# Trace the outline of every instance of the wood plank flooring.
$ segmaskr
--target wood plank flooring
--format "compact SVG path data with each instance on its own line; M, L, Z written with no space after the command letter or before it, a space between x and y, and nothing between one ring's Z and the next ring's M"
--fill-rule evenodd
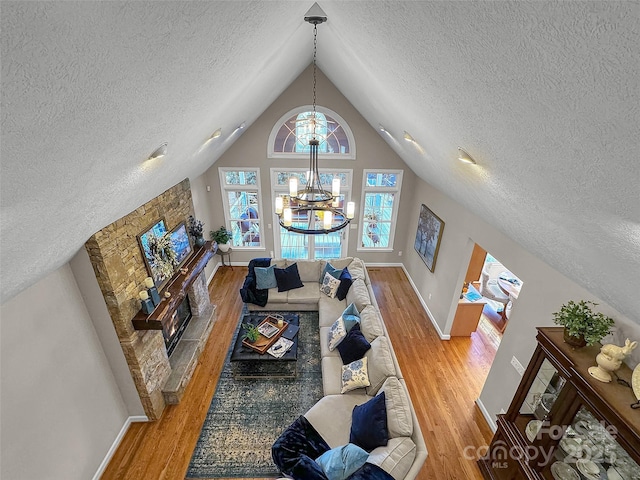
M463 459L463 449L468 446L474 451L476 447L488 444L493 435L475 404L496 351L480 332L472 334L471 338L457 338L444 342L440 339L400 267L375 267L369 269L376 297L413 401L429 453L418 479L482 479L474 461ZM219 376L242 306L238 291L246 274L246 267L220 267L209 286L212 302L217 305L218 318L193 377L180 404L167 407L159 421L133 424L129 429L101 479L171 480L184 478Z

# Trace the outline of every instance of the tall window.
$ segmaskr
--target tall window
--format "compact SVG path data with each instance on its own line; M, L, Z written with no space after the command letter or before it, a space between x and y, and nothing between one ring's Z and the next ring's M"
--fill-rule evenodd
M384 249L389 250L393 249L393 243L402 179L402 170L365 170L363 176L362 211L362 218L359 235L360 240L358 249Z
M259 168L237 169L220 167L219 171L225 216L226 228L232 232L232 247L237 248L263 248L263 233L261 224L260 187Z
M319 141L319 154L326 158L355 159L355 144L352 132L344 120L335 112L321 106L317 106L315 118L311 106L305 105L294 109L288 112L279 119L272 129L268 144L268 158L307 158L309 150L309 140L313 137L314 127L316 137Z
M346 249L346 229L328 234L312 235L293 233L276 224L274 231L274 240L277 257L295 259L320 259L337 258L345 255ZM272 183L272 204L275 204L275 197L288 195L289 189L289 178L294 175L298 177L299 189L307 185L307 171L303 169L277 169L271 169ZM330 192L333 178L341 178L341 192L339 209L343 208L350 199L352 170L333 171L320 169L320 182ZM307 223L309 218L294 218L293 223Z

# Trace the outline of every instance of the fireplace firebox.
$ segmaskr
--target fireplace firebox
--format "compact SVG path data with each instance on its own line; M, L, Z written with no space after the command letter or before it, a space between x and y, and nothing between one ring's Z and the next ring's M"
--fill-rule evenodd
M185 298L175 311L171 317L163 323L163 335L168 356L170 356L177 345L183 332L186 328L189 322L192 317L192 313L188 296L185 296Z

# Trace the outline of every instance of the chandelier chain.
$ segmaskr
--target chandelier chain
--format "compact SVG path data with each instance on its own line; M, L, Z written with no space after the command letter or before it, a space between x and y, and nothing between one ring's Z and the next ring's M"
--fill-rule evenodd
M312 126L313 130L312 129L313 138L316 138L316 122L317 118L316 113L316 87L317 83L316 78L316 68L317 46L317 24L314 24L314 39L313 62L313 122Z

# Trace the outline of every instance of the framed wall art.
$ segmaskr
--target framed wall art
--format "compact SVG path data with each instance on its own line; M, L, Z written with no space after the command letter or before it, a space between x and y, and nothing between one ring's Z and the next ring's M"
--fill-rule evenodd
M185 222L181 222L172 230L170 235L173 248L175 254L176 268L182 266L192 253L192 246L190 242L190 238L186 227Z
M137 237L142 253L143 259L147 268L149 275L153 278L155 286L160 290L171 276L173 272L173 266L171 260L172 254L167 251L167 246L171 247L171 243L166 235L167 230L164 218L161 218L148 227L141 233Z
M434 213L422 203L420 212L414 246L420 257L431 272L434 272L444 226L444 222Z

